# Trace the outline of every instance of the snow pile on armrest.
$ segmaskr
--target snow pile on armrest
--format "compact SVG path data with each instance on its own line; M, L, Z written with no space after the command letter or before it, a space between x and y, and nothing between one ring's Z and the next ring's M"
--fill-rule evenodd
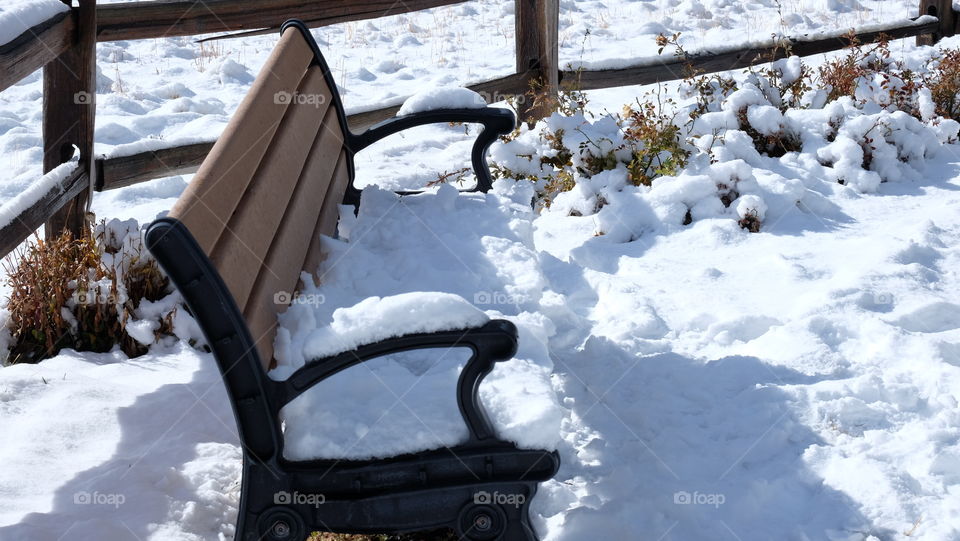
M0 5L0 45L6 44L13 40L21 34L59 13L70 9L67 5L58 0L7 0Z
M485 314L458 295L436 292L414 292L386 297L370 297L351 307L337 309L333 314L333 320L330 325L318 328L311 333L304 347L305 358L312 360L331 356L390 338L417 333L426 333L462 329L481 326L490 320Z
M537 267L538 255L530 240L532 186L511 181L498 183L486 196L462 196L451 186L440 186L436 192L403 197L403 208L397 207L398 194L375 187L365 188L360 212L354 217L352 206L344 213L354 219L346 236L319 239L326 259L315 274L303 273L304 287L287 311L280 315L275 347L276 367L267 373L272 380L284 380L309 361L367 343L406 333L454 330L480 326L493 318L507 319L518 326L518 350L513 358L499 362L478 388L480 397L498 437L524 448L555 449L559 443L564 414L551 379L553 364L547 343L555 331L552 321L541 313L540 298L547 283ZM365 459L391 456L459 445L468 435L457 404L457 379L473 351L464 345L419 349L377 357L332 375L283 407L284 457L289 460L336 459Z
M442 87L426 90L415 94L406 100L396 115L402 116L416 113L441 109L481 109L488 105L481 95L469 89L460 87Z

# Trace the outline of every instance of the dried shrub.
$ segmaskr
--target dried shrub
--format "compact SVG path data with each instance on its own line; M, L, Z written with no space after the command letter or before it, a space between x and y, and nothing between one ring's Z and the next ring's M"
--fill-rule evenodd
M858 40L852 34L847 36L851 43L846 55L830 60L821 65L818 71L818 77L823 86L829 89L827 101L833 101L844 96L854 97L857 88L859 79L866 75L867 71L863 65L869 55L860 45Z
M846 55L826 62L819 68L818 77L821 85L829 89L827 102L846 96L856 98L858 89L862 83L879 84L879 91L877 97L871 99L889 110L897 110L906 112L918 118L920 114L917 105L917 93L924 83L923 78L905 66L902 61L893 59L887 36L881 35L875 43L869 46L862 46L853 34L846 36L851 43Z
M744 108L737 112L737 117L740 130L745 132L752 139L754 146L759 153L775 158L781 157L790 152L800 152L802 149L802 142L798 134L793 133L787 130L781 130L773 134L764 134L760 132L749 123L747 108Z
M9 256L5 262L7 282L11 289L8 305L11 342L8 363L38 362L55 355L66 347L81 351L106 352L117 346L131 358L144 354L147 348L127 333L126 326L141 300L158 301L170 292L169 281L142 246L122 247L110 235L106 227L100 227L95 235L92 231L77 239L69 231L51 240L37 239L23 249ZM172 313L162 320L157 334L172 334Z
M804 102L804 98L813 88L813 73L810 67L800 62L799 66L800 72L797 76L791 74L788 78L781 67L771 66L761 71L760 85L766 96L771 100L772 104L776 106L784 113L788 110L804 108L808 105Z
M64 310L74 293L76 286L71 285L87 280L88 270L95 267L98 256L95 245L90 238L75 239L67 232L61 237L48 241L39 238L22 252L7 260L5 266L8 273L7 283L11 288L9 303L10 317L9 324L14 343L8 360L13 363L24 362L35 362L55 354L72 343L72 314Z
M636 101L636 106L629 105L624 107L621 125L626 143L631 151L631 159L627 166L629 180L632 184L650 186L654 178L677 174L687 163L691 152L686 148L681 128L675 124L674 117L665 115L663 104Z
M547 91L545 83L540 79L533 79L530 83L530 88L525 95L525 99L531 104L531 108L541 111L548 115L555 112L567 116L572 116L579 113L584 114L589 101L586 95L580 88L580 73L583 68L577 69L575 78L565 80L560 82L556 95Z
M937 114L944 117L954 119L960 119L960 49L948 49L943 51L941 56L929 74L924 78L923 83L930 89Z
M752 233L756 233L760 232L762 223L759 217L755 211L749 211L745 216L738 221L738 225L742 228Z
M537 162L546 173L542 176L521 172L499 163L492 163L489 167L494 178L506 178L518 181L529 181L538 185L536 203L544 207L549 207L555 195L574 188L573 151L564 144L564 130L560 129L553 131L544 128L540 136L549 146L551 152L547 155L518 154L518 157ZM533 108L539 108L548 116L556 113L565 116L581 115L585 114L588 101L585 94L580 90L578 81L567 81L561 84L558 94L554 97L544 91L542 81L533 80L529 91L519 99L508 99L507 104L517 112L519 103L523 100L530 100ZM517 139L523 131L519 125L513 132L500 137L501 143L509 143Z
M731 77L717 73L707 75L700 69L694 66L690 56L678 41L682 33L676 33L669 37L661 34L657 36L656 41L659 56L668 47L674 47L674 56L685 61L682 69L683 77L683 86L686 90L686 96L694 98L694 104L689 113L689 126L697 119L707 113L719 110L720 104L731 94L738 89L737 82Z

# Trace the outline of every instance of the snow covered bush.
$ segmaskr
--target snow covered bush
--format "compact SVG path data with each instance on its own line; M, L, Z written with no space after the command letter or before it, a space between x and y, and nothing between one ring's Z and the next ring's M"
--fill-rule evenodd
M538 206L548 208L558 195L576 188L579 179L588 179L608 171L626 172L628 184L650 186L654 178L667 174L674 174L684 167L692 149L681 136L681 129L666 107L657 107L653 103L637 101L636 105L626 105L621 116L606 115L596 118L585 111L586 99L579 97L575 107L563 106L532 128L522 124L514 133L502 139L502 144L494 149L492 169L496 177L532 181L536 189ZM579 214L592 214L603 206L604 200L600 198L592 201L592 208L575 209ZM569 104L572 100L562 97L558 104Z
M179 309L179 297L173 294L168 280L144 246L139 226L135 220L111 220L99 224L87 235L76 239L68 232L53 240L38 239L21 251L12 255L6 262L7 282L11 289L5 315L8 338L7 363L38 362L68 348L80 351L107 352L117 347L132 358L146 353L147 347L167 337L176 336L192 341L198 334L192 318Z
M960 52L947 50L914 66L892 58L886 41L866 47L858 45L815 71L796 56L778 60L761 69L749 69L737 76L699 74L688 67L689 76L679 84L677 101L660 88L624 108L620 114L594 115L586 111L586 98L574 89L564 89L551 114L533 126L523 125L492 150L492 170L497 177L533 182L537 211L576 216L595 216L596 234L615 242L627 242L664 227L687 226L700 219L728 217L747 231L759 232L765 220L781 216L791 208L805 208L821 197L822 189L771 173L782 167L804 167L814 177L864 193L875 192L882 182L921 178L928 162L944 144L956 143L960 124L952 118L960 112ZM662 49L678 42L676 37L657 40Z

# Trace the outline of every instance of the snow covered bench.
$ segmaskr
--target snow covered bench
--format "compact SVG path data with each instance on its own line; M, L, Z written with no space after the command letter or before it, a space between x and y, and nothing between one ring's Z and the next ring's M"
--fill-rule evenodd
M400 116L355 135L348 130L345 113L329 70L307 28L297 20L283 24L280 41L236 113L169 216L151 223L146 235L147 244L184 297L212 349L232 401L245 458L236 538L240 540L302 540L312 531L398 533L449 526L465 540L536 540L528 521L528 505L539 484L555 475L560 461L555 451L521 449L497 436L479 400L477 389L496 361L509 360L517 350L517 328L508 321L464 318L451 313L452 321L399 326L394 321L370 335L384 339L343 352L328 350L329 357L313 360L282 381L268 379L279 312L286 310L303 268L312 273L323 258L317 236L335 234L340 203L358 205L360 193L353 185L353 155L381 138L413 126L441 122L477 122L485 126L473 148L472 160L480 192L491 188L484 154L493 140L516 124L512 113L503 109L436 109ZM455 447L372 460L288 460L284 454L284 435L278 418L281 408L323 380L347 368L387 354L422 348L447 348L470 347L471 357L461 372L456 391L460 413L469 430L468 440ZM396 336L399 327L421 331ZM357 397L357 408L363 408L363 397Z

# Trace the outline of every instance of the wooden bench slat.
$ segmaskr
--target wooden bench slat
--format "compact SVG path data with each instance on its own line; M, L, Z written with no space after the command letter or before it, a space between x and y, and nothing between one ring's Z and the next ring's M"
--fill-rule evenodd
M328 190L327 196L324 200L320 214L319 233L324 235L335 236L339 213L338 208L342 201L342 197L350 181L347 160L341 160L332 182Z
M210 257L217 267L241 310L245 310L252 288L262 265L262 271L278 275L289 263L274 267L264 262L270 246L274 242L288 242L285 238L276 236L301 173L305 165L318 132L326 130L322 126L332 97L320 69L311 69L298 90L302 95L325 96L322 106L296 101L287 108L287 112L249 187L229 220L227 229L215 246ZM336 139L340 148L343 144L342 136ZM261 107L277 107L272 102Z
M313 59L313 53L309 45L298 32L285 32L234 115L199 169L195 177L171 210L170 216L177 218L188 227L203 250L209 254L217 242L264 156L283 117L287 107L274 103L279 92L293 93L299 86Z
M350 182L349 171L349 160L345 152L340 157L331 183L324 198L316 228L313 234L313 239L319 239L320 235L336 236L337 225L339 214L339 205L342 200L342 195ZM310 244L303 268L311 272L316 272L325 257L321 250L320 243L317 241Z
M328 190L338 165L346 162L346 154L342 149L342 141L336 133L322 128L315 141L277 235L278 242L271 245L264 266L273 272L262 268L244 311L244 317L253 336L265 336L277 323L277 314L287 308L288 303L278 303L277 294L281 292L286 293L288 298L297 288L301 271L315 272L317 268L306 265L308 250L314 246L319 247L319 239L316 233L316 225L320 221L318 211L328 197ZM262 361L268 369L273 356L273 340L271 335L256 344ZM339 128L335 110L331 108L323 125Z

